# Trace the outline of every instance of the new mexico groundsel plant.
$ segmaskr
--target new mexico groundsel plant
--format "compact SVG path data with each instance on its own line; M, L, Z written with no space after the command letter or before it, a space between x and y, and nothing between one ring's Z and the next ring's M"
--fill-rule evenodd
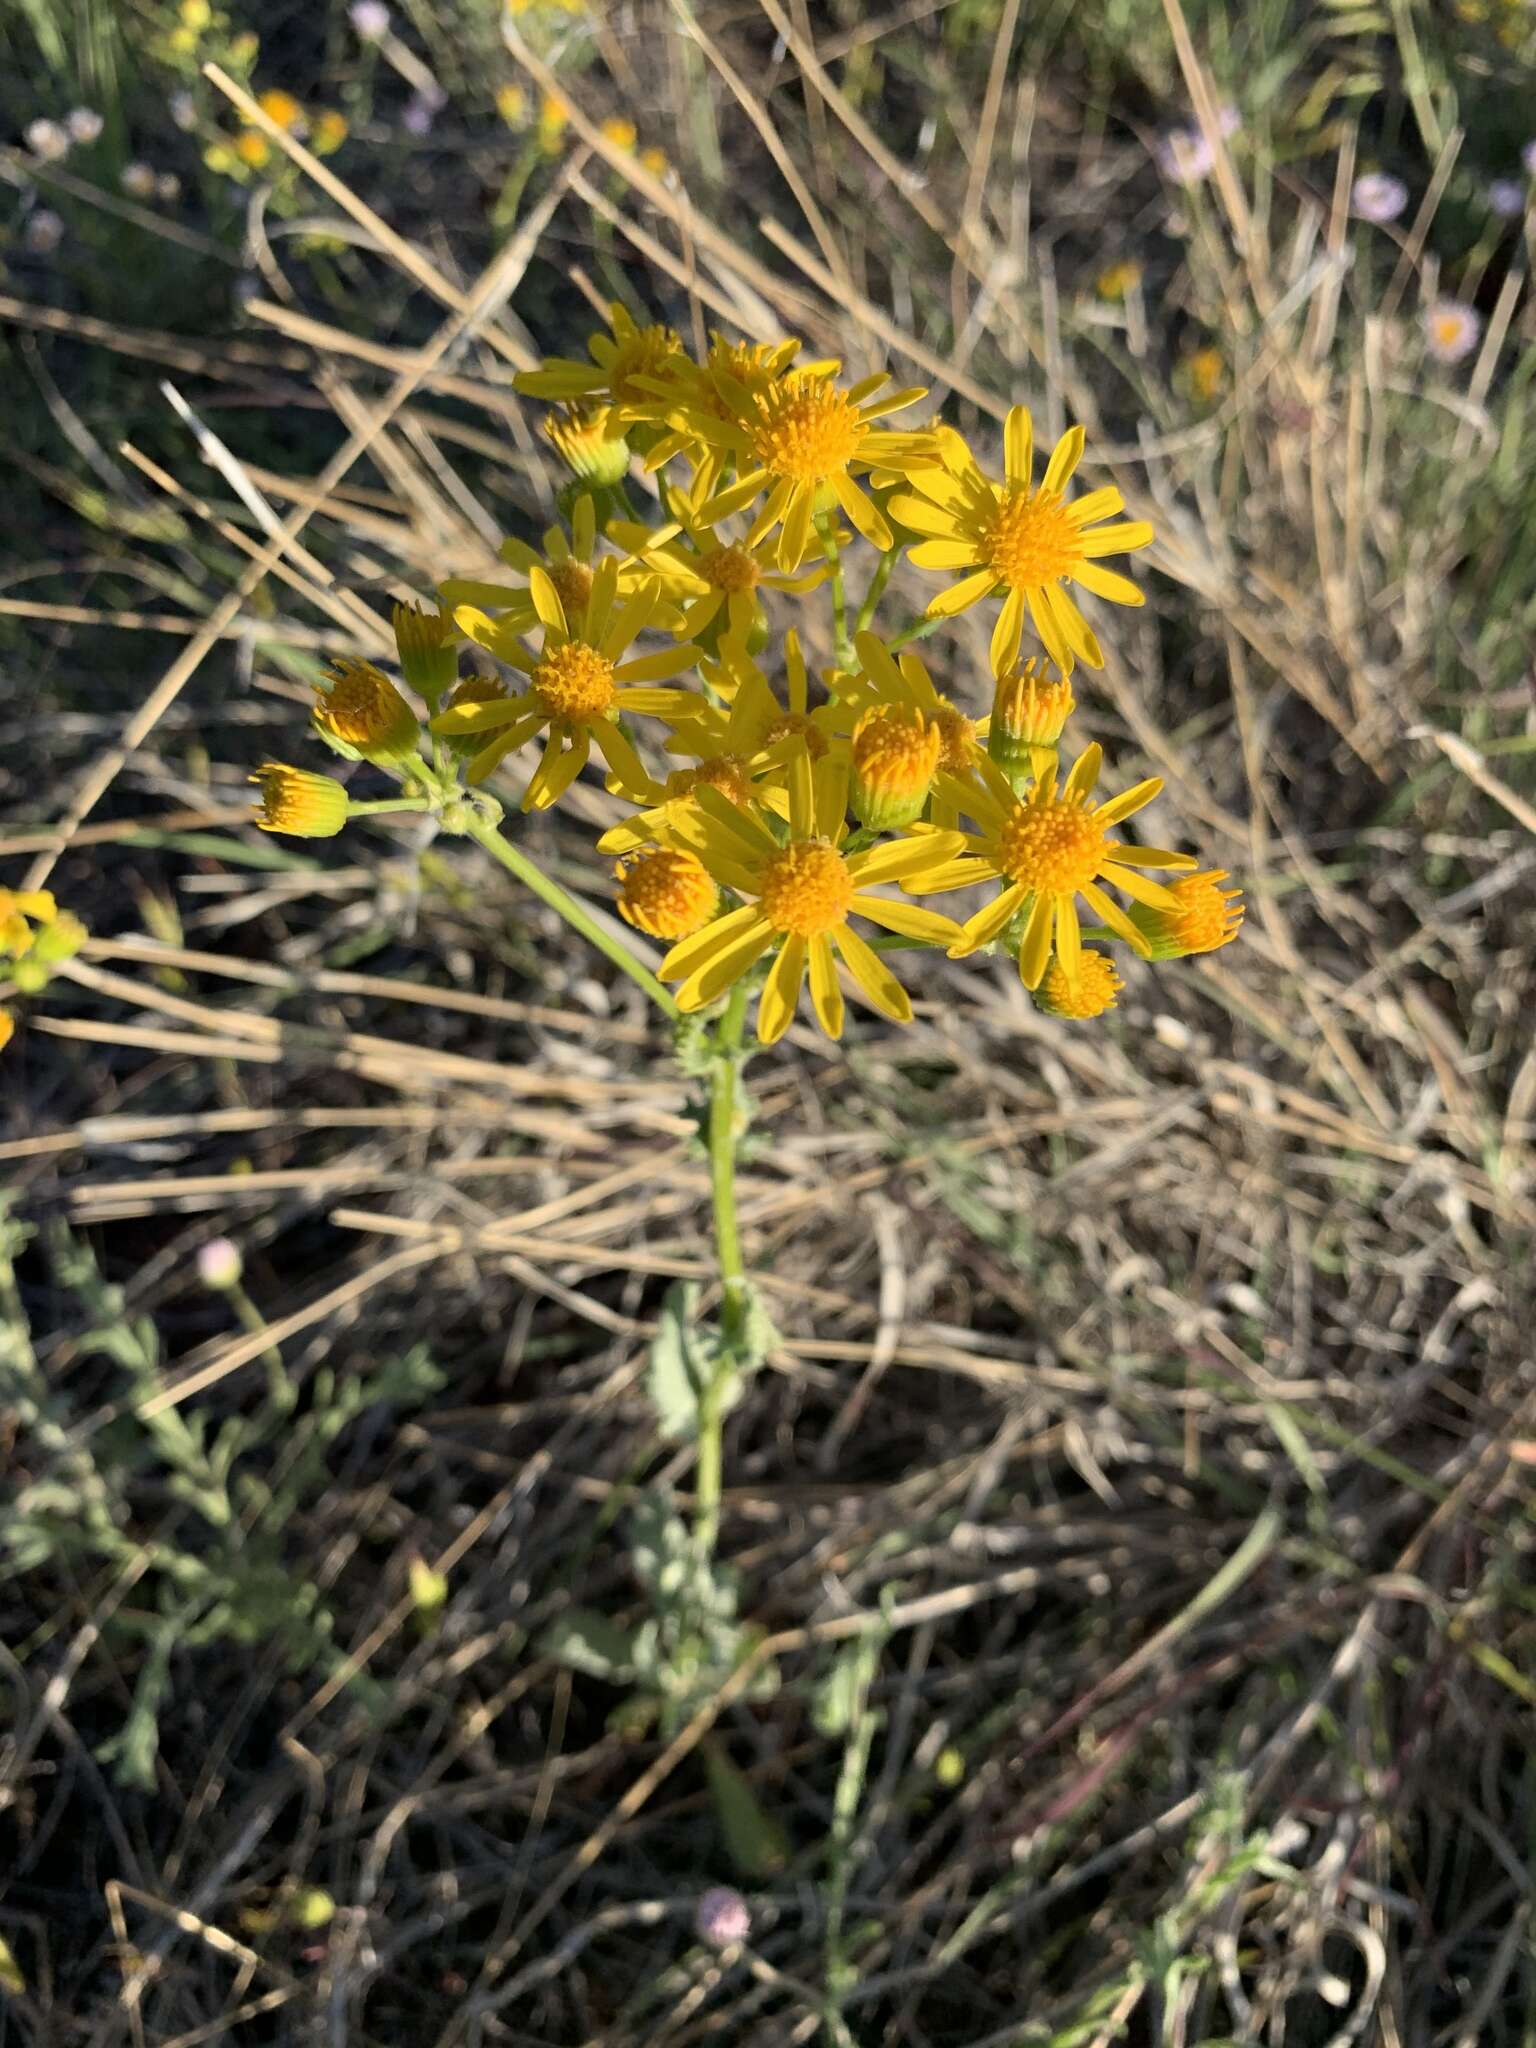
M1037 478L1032 423L1021 405L1008 411L1000 450L976 453L944 422L887 427L927 397L878 373L848 380L836 362L803 362L793 338L754 344L716 333L699 361L663 323L639 325L618 305L586 350L518 378L523 394L549 403L544 437L565 463L560 526L501 545L509 582L454 575L393 612L400 681L370 662L338 657L316 694L312 735L395 792L357 802L341 777L273 760L260 770L259 822L270 831L328 837L359 812L428 812L443 832L471 837L645 992L700 1093L699 1126L709 1169L720 1305L712 1322L698 1321L695 1289L670 1297L652 1355L651 1390L663 1431L694 1446L693 1529L662 1504L644 1555L676 1557L651 1585L656 1610L628 1663L646 1717L672 1730L749 1652L731 1575L716 1562L724 1413L774 1340L746 1267L736 1213L735 1164L749 1115L741 1084L749 1037L772 1047L799 1022L837 1041L848 1026L847 998L901 1026L933 969L915 955L992 955L1061 1031L1111 1029L1127 955L1160 964L1231 943L1243 921L1241 893L1193 852L1132 836L1163 783L1121 775L1074 725L1104 654L1074 592L1117 605L1141 603L1139 586L1099 563L1153 541L1112 485L1094 482L1083 430L1068 428ZM507 818L558 804L584 774L600 778L611 815L594 849L609 861L620 926L544 872ZM893 572L904 557L951 580L911 616L881 619ZM990 607L990 665L974 677L955 640L912 651L975 606Z

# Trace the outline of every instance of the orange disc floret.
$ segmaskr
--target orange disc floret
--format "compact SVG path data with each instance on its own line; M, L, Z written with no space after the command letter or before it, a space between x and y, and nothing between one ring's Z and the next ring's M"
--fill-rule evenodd
M657 847L644 850L618 863L614 873L619 883L618 907L621 915L634 927L659 940L678 941L695 933L713 918L719 906L719 889L701 861L690 851Z
M760 747L769 747L784 739L796 737L802 739L813 762L821 759L827 754L827 738L809 714L789 712L772 721L764 731L760 741Z
M540 708L551 721L570 724L587 724L608 714L615 700L615 666L595 648L580 640L569 640L549 650L532 674L531 686Z
M1167 885L1176 907L1159 909L1136 904L1129 915L1150 946L1150 957L1156 961L1215 951L1236 938L1244 917L1241 890L1220 887L1228 878L1227 871L1203 871L1183 876Z
M1042 489L1009 491L1002 496L982 535L982 558L1008 588L1022 590L1054 583L1072 571L1082 559L1081 536L1075 523L1068 518L1061 492Z
M573 619L584 613L591 597L594 580L593 572L587 564L572 556L550 564L548 571L568 620Z
M945 772L960 777L968 775L977 751L977 722L950 704L946 699L939 698L936 719L941 741L940 766Z
M1069 974L1058 958L1053 957L1034 996L1035 1005L1044 1013L1064 1019L1085 1020L1097 1017L1116 1007L1116 999L1124 985L1108 956L1094 949L1084 948L1080 954L1076 974Z
M760 909L774 930L795 938L812 939L833 931L844 923L856 889L845 858L828 840L819 838L795 841L765 862L760 881Z
M260 797L256 822L265 830L303 837L328 837L339 833L347 818L349 805L346 789L333 778L269 760L249 779L258 786Z
M1006 818L999 833L998 866L1014 882L1042 895L1071 895L1094 882L1103 864L1106 843L1104 825L1076 793L1063 793L1017 805Z
M748 429L753 458L774 477L795 482L817 482L842 473L858 449L863 425L858 408L826 375L811 371L790 371L757 394L756 414Z
M313 722L322 733L372 760L402 759L417 753L419 741L418 717L387 676L371 662L344 656L327 669L327 686L319 692Z
M851 744L852 772L850 791L851 808L861 824L882 832L909 824L919 816L927 800L939 763L943 743L939 725L913 706L877 705L864 712L855 726Z
M721 754L691 767L671 771L665 785L665 797L669 800L690 797L699 786L712 787L740 807L746 805L752 798L752 784L748 763L739 755Z
M703 554L696 565L698 574L714 588L729 593L745 593L754 590L760 579L760 570L750 551L737 543L719 546Z

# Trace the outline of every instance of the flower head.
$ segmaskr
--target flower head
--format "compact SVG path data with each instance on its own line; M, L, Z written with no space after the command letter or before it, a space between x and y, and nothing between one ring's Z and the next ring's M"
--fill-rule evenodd
M1477 346L1482 326L1481 318L1471 306L1451 300L1442 300L1430 305L1424 316L1425 347L1432 358L1446 364L1455 364L1467 357Z
M1367 172L1356 178L1351 189L1351 207L1356 216L1373 224L1384 225L1398 218L1407 206L1409 195L1406 183L1389 173Z
M292 94L280 88L269 88L257 96L257 104L273 124L286 132L301 133L305 125L302 106Z
M952 921L918 906L872 893L877 884L910 877L919 866L952 857L963 843L959 834L897 838L849 855L841 849L846 832L847 764L827 757L813 769L809 754L801 748L790 765L787 839L781 841L755 811L737 808L708 787L699 789L687 842L719 884L750 900L673 946L658 969L663 979L678 981L677 1000L684 1011L698 1010L717 999L771 950L774 956L758 1005L757 1032L763 1044L777 1042L792 1020L808 972L814 1012L829 1037L841 1037L845 1007L836 969L840 958L865 1001L895 1021L910 1021L911 1002L883 958L848 922L855 915L928 945L948 944L959 935Z
M1165 850L1120 843L1112 837L1112 828L1150 803L1163 788L1160 778L1145 779L1118 797L1097 805L1090 801L1103 759L1097 743L1086 749L1063 782L1052 767L1020 798L994 762L982 760L975 783L954 792L957 805L976 819L979 829L964 838L964 854L916 868L907 886L933 893L993 879L1004 884L1000 894L967 922L950 953L959 958L997 939L1017 915L1024 914L1018 965L1026 988L1038 989L1053 951L1069 979L1077 975L1082 948L1076 898L1081 895L1099 920L1143 957L1152 955L1149 942L1127 914L1104 892L1106 883L1153 909L1173 911L1177 903L1170 890L1135 872L1139 868L1192 869L1193 857Z
M621 860L614 871L619 883L618 907L621 915L632 925L652 937L673 942L687 937L709 922L719 908L719 887L697 856L683 848L651 847Z
M416 713L387 676L371 662L353 657L341 657L326 670L326 686L319 690L313 717L316 728L328 739L372 761L402 760L414 756L419 750L419 727Z
M969 776L989 732L989 718L973 719L937 690L921 658L909 650L894 656L876 634L867 631L856 634L854 643L859 665L854 674L836 674L838 705L857 715L879 704L912 708L937 727L940 740L939 769L948 784ZM954 829L957 816L953 803L939 787L931 796L928 808L929 821L945 829Z
M1044 664L1032 658L1004 669L997 677L986 750L1012 784L1027 775L1040 776L1050 769L1066 722L1076 706L1070 682L1062 673L1048 678Z
M615 116L605 119L601 125L600 132L609 143L623 152L634 152L637 140L637 131L634 123L626 118Z
M0 1050L4 1050L9 1044L14 1035L15 1027L15 1020L13 1015L10 1011L0 1008Z
M71 140L77 144L88 145L96 141L103 132L104 124L103 115L94 109L82 106L70 111L66 118L66 127Z
M515 388L524 394L558 402L595 401L607 409L609 432L618 439L624 426L652 396L640 379L657 373L682 346L672 328L658 324L638 327L624 306L615 300L610 308L610 334L596 333L588 339L590 363L559 357L547 358L541 370L521 373L513 379Z
M1499 218L1508 219L1517 218L1525 212L1527 203L1527 189L1517 180L1497 179L1490 182L1486 189L1486 197L1489 208Z
M401 670L407 682L435 709L444 694L458 677L457 632L452 620L439 612L428 612L414 603L393 606L392 623Z
M368 42L379 42L389 33L391 25L390 10L383 0L354 0L348 11L350 22L359 39Z
M876 705L862 713L853 730L850 749L852 766L850 806L860 824L877 831L895 830L911 824L923 815L943 751L940 727L914 706Z
M819 586L829 573L826 561L816 562L797 575L778 570L766 534L755 543L721 535L700 517L698 494L664 489L663 500L672 517L670 524L656 532L634 521L610 521L608 534L657 575L664 594L680 608L678 631L693 640L727 634L734 640L751 645L763 620L758 593L763 587L800 596Z
M991 639L994 672L1007 666L1017 657L1026 611L1051 657L1065 674L1078 657L1094 668L1104 665L1099 646L1066 586L1072 581L1109 602L1140 606L1144 594L1125 577L1098 566L1100 557L1145 547L1154 537L1151 525L1138 520L1096 525L1125 509L1120 491L1105 486L1070 501L1065 491L1084 450L1082 427L1071 427L1056 444L1039 485L1033 483L1033 430L1026 408L1013 407L1005 423L1005 475L1000 484L986 477L956 434L944 436L945 465L908 471L913 493L892 498L891 515L926 537L908 552L917 567L961 572L959 581L929 601L929 616L952 616L1001 589L1006 595Z
M1184 185L1192 185L1209 176L1214 164L1214 154L1203 133L1197 128L1181 127L1168 131L1158 142L1154 152L1159 167L1167 176Z
M1220 887L1228 878L1226 871L1203 871L1178 877L1167 885L1171 903L1162 907L1138 902L1129 913L1132 921L1146 942L1148 957L1156 961L1215 951L1235 939L1243 921L1244 907L1240 890Z
M16 891L0 888L0 958L17 960L29 953L37 942L38 935L33 929L33 925L51 927L59 916L56 901L52 893L46 890Z
M569 537L561 526L552 526L543 533L544 555L514 536L502 541L498 553L507 565L527 579L536 566L548 575L568 616L582 612L590 600L594 586L597 533L596 517L591 496L582 494L571 509ZM510 585L470 578L449 578L439 586L439 598L446 612L468 605L500 614L499 623L508 633L522 633L538 625L540 617L530 584ZM627 602L655 581L649 566L630 557L615 564L618 598ZM676 630L680 618L671 604L659 604L648 622L665 630Z
M745 1941L751 1929L750 1909L744 1897L732 1888L717 1885L706 1890L697 1901L695 1927L700 1940L711 1946L722 1949Z
M268 162L271 154L270 146L265 136L255 129L246 128L240 131L233 144L234 153L239 162L249 168L260 169Z
M686 398L678 408L690 432L735 459L739 478L700 506L699 519L711 525L765 497L746 538L752 546L778 526L777 562L787 572L797 569L809 549L820 493L828 491L860 534L884 551L893 540L884 516L853 477L853 467L896 469L933 459L933 436L880 430L874 423L925 395L919 388L880 393L888 378L883 372L842 390L824 365L789 370L756 386L747 385L726 371L716 371L711 382L727 416L722 420Z
M1521 153L1522 164L1530 177L1536 178L1536 140L1532 140L1525 145Z
M542 632L542 647L535 653L510 619L494 620L473 604L460 604L453 615L460 630L529 680L519 695L478 704L456 703L433 720L433 730L453 738L471 733L490 735L469 765L468 780L480 783L504 757L544 730L549 738L523 797L523 809L548 808L570 786L587 762L595 741L619 787L645 787L650 780L618 721L621 713L680 716L693 701L691 692L652 687L695 666L699 650L690 644L625 659L630 643L653 621L661 598L650 580L619 606L619 566L611 556L597 565L586 601L568 613L551 575L535 561L529 569L529 592Z
M1058 960L1053 959L1034 994L1035 1006L1046 1014L1065 1019L1082 1020L1095 1018L1116 1007L1116 998L1124 986L1109 956L1090 948L1080 951L1077 974L1069 976Z
M134 161L124 165L119 174L119 182L122 190L132 198L146 200L154 198L156 185L156 174L151 166L142 162Z
M1121 302L1141 284L1142 270L1139 264L1130 260L1123 260L1105 268L1096 277L1094 286L1097 296L1107 303L1116 304Z
M61 216L48 208L39 208L28 215L23 233L24 245L29 254L49 255L57 249L64 236L65 224Z
M269 760L250 779L260 790L257 822L262 829L302 837L329 837L339 833L346 821L349 807L347 793L340 781L325 775L310 772Z
M545 416L541 429L574 476L583 483L603 487L619 483L629 470L630 452L627 440L614 424L612 409L597 403L565 406Z
M734 420L734 413L716 385L720 376L758 393L783 375L798 353L800 342L790 338L774 344L751 343L712 331L709 350L701 366L680 350L658 368L637 380L649 397L635 408L635 417L654 427L658 435L646 454L646 469L655 472L680 455L694 467L689 494L696 507L714 496L733 457L728 445L702 438L689 422L702 415L725 427ZM811 366L830 370L834 364Z
M227 1237L218 1237L208 1241L198 1248L196 1259L198 1278L203 1286L213 1291L227 1291L239 1285L243 1269L243 1262L238 1246Z
M320 112L315 120L312 138L313 152L318 156L323 157L333 153L346 141L349 131L349 124L345 115L336 109L325 109Z
M69 133L62 124L45 117L36 119L28 124L24 132L25 141L32 154L42 161L59 161L68 155L71 146Z

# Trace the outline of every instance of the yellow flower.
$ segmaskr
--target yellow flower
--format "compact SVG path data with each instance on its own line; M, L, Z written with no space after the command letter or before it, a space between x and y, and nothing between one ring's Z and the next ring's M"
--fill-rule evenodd
M619 884L618 907L621 915L636 928L657 939L676 941L695 933L715 916L719 906L719 887L696 855L681 848L651 847L620 861L614 871Z
M0 1051L10 1043L15 1031L15 1019L11 1012L0 1008Z
M654 425L661 433L646 455L646 469L654 473L675 457L682 456L694 466L689 495L697 506L715 494L732 459L730 447L701 438L688 422L700 413L728 428L736 417L716 385L721 375L754 392L762 392L786 371L801 347L795 338L772 344L753 343L712 332L710 349L701 367L679 350L655 371L642 374L636 381L647 398L632 409L635 420ZM838 367L833 361L804 366L829 373Z
M589 602L594 586L594 560L597 541L596 518L591 498L583 494L572 508L570 538L561 527L553 526L543 534L544 556L516 537L503 540L498 551L508 565L526 578L538 566L550 578L568 615L580 613ZM464 605L500 613L499 625L507 632L520 634L537 625L540 617L530 584L508 585L468 578L447 578L438 588L443 609L451 614ZM627 602L655 580L648 566L628 558L616 565L619 599ZM649 622L666 630L675 630L680 619L673 605L660 604Z
M1226 360L1219 348L1207 346L1192 352L1184 357L1180 366L1183 379L1192 397L1200 403L1209 404L1218 397L1226 382L1227 372Z
M600 132L606 140L622 151L633 152L637 140L637 131L632 121L619 117L610 117L601 124Z
M291 94L281 89L270 88L257 95L257 104L275 125L287 132L296 132L303 126L303 112L300 102Z
M434 707L458 678L457 633L451 618L427 611L415 604L394 604L392 620L400 666L407 682Z
M776 570L768 554L766 536L754 544L721 539L699 517L696 498L677 490L663 490L663 500L673 522L656 532L634 521L616 520L609 522L608 535L655 573L666 596L681 607L679 630L686 638L698 640L708 632L724 630L733 639L747 644L764 620L757 593L763 587L800 596L819 586L830 572L825 560L799 575L786 575Z
M699 651L689 644L624 660L625 649L653 620L660 596L649 582L615 610L619 589L618 564L609 556L596 569L588 602L568 617L552 578L535 562L529 570L530 592L544 636L537 654L520 641L516 628L470 605L459 605L454 616L461 631L530 679L525 691L501 701L454 705L434 719L432 729L451 738L475 732L493 735L470 763L468 780L480 783L504 757L546 729L548 740L522 800L524 810L548 808L570 786L587 762L594 740L620 787L645 786L650 780L617 720L621 714L681 716L694 693L650 687L695 665Z
M757 814L734 806L709 788L698 790L690 844L718 884L752 900L673 946L658 970L662 978L681 982L676 998L684 1011L698 1010L721 996L770 950L775 954L760 1000L756 1027L763 1044L778 1041L793 1017L808 970L814 1012L829 1037L842 1033L845 1009L836 971L839 957L867 1002L896 1021L910 1021L911 1001L884 960L848 923L854 915L928 945L950 944L959 934L951 920L912 904L871 893L876 885L907 878L921 865L951 856L962 843L958 834L894 839L855 854L844 853L848 766L829 757L815 768L802 750L790 766L788 840L781 843Z
M622 853L649 842L676 845L691 823L698 789L709 788L742 808L756 802L787 816L784 786L789 762L799 751L809 751L812 761L825 757L836 741L831 729L848 715L824 706L819 714L806 714L808 681L796 634L790 632L785 646L791 708L787 713L760 670L739 646L728 643L721 663L706 665L706 677L718 694L731 697L727 709L692 694L681 707L667 751L690 758L695 765L674 770L663 780L630 787L623 792L647 807L605 833L598 843L600 851Z
M1038 489L1033 483L1033 432L1027 409L1014 406L1005 423L1005 479L1000 485L985 477L957 434L945 435L946 465L908 472L915 493L892 499L892 516L927 536L909 552L917 567L963 571L960 581L929 602L929 616L951 616L1001 589L1007 592L991 641L994 673L1017 657L1026 609L1048 653L1065 674L1077 657L1096 669L1104 664L1098 644L1065 586L1069 579L1110 602L1140 606L1144 595L1129 579L1098 567L1098 557L1144 547L1153 539L1153 527L1139 520L1094 527L1125 508L1120 491L1107 486L1069 503L1064 492L1084 450L1084 429L1073 426L1057 443Z
M972 719L936 688L921 658L907 650L894 657L876 634L867 631L854 636L859 668L853 675L838 673L835 678L839 704L857 713L879 705L911 707L937 726L941 744L939 767L948 783L969 778L989 731L989 719ZM949 830L955 826L958 814L952 798L939 789L929 800L929 821Z
M1116 999L1124 985L1108 956L1086 947L1080 952L1077 975L1069 977L1059 961L1053 959L1034 995L1035 1006L1046 1014L1066 1019L1083 1020L1095 1018L1116 1007Z
M1170 906L1137 905L1129 915L1146 943L1152 960L1164 960L1215 951L1235 939L1243 921L1244 908L1240 889L1223 890L1220 885L1228 879L1227 871L1204 871L1180 877L1169 885Z
M1192 869L1192 856L1114 842L1109 830L1150 803L1163 788L1160 778L1146 779L1114 799L1096 806L1089 802L1103 759L1097 743L1087 748L1061 785L1053 767L1020 799L994 762L979 761L977 783L953 790L957 804L977 820L980 830L964 837L965 857L915 869L909 885L920 893L950 890L989 880L1003 882L1002 892L966 923L950 954L960 958L997 939L1017 915L1025 915L1018 963L1025 987L1038 988L1053 950L1069 979L1077 975L1082 948L1076 898L1080 893L1100 921L1144 958L1151 958L1151 945L1131 919L1103 890L1106 882L1153 910L1174 910L1178 902L1169 889L1134 872L1137 868Z
M590 364L563 357L547 358L539 371L519 373L513 380L515 389L524 394L562 403L585 399L600 401L609 411L609 431L617 432L651 396L639 379L658 372L682 346L672 328L658 324L638 327L622 304L615 302L610 307L611 334L595 334L589 338Z
M399 761L416 755L419 749L418 716L388 677L371 662L352 657L341 657L326 670L326 686L319 689L313 717L316 728L328 738L372 761Z
M642 167L655 178L662 179L666 177L670 169L669 161L664 151L657 147L651 146L640 152L639 161Z
M850 747L852 770L849 804L858 823L877 831L895 830L912 824L924 813L943 748L939 726L914 707L878 704L863 713L854 728Z
M545 154L555 154L561 146L561 140L570 118L570 110L567 102L557 93L546 93L541 100L538 124L538 137L540 145Z
M516 83L508 82L497 89L495 100L497 111L508 126L516 128L522 124L527 115L527 97L523 88Z
M1095 290L1099 298L1108 303L1120 303L1140 284L1142 276L1141 266L1133 261L1125 260L1107 267L1095 278Z
M55 898L48 890L16 891L0 888L0 957L18 960L31 950L37 939L31 925L51 926L59 915Z
M601 405L566 406L547 415L541 423L543 432L578 480L600 487L610 486L621 481L629 469L630 451L626 438L614 425L610 409Z
M317 116L312 134L312 148L315 154L322 157L334 153L346 141L349 131L349 125L346 117L338 110L326 109Z
M29 994L39 993L48 983L56 966L75 956L86 942L89 933L80 919L69 912L52 910L53 899L49 891L27 892L12 898L10 892L0 891L0 953L11 951L14 963L9 972L18 991ZM20 924L25 932L25 915L29 914L40 921L36 933L27 932L27 944L16 954L14 924ZM23 908L6 914L3 900L7 898ZM37 906L28 913L23 907L29 902Z
M271 151L265 136L253 129L244 129L236 136L233 146L234 153L241 163L251 168L259 169L269 161Z
M793 369L755 390L724 372L716 372L712 383L729 416L723 421L685 399L679 407L689 431L734 458L739 478L700 507L700 518L710 524L747 507L766 491L747 538L751 545L779 526L778 563L793 572L808 552L820 492L827 490L865 540L885 551L893 542L885 517L853 477L852 469L914 469L933 456L933 436L880 430L873 423L926 395L920 387L879 394L889 375L880 372L843 391L821 367Z
M264 830L306 837L328 837L339 833L345 823L349 806L346 790L338 780L322 774L311 773L279 762L267 761L249 780L259 786L260 800L257 822Z
M993 710L989 727L988 753L1012 783L1026 775L1041 776L1050 768L1067 719L1076 707L1070 682L1064 674L1048 679L1043 665L1032 658L1006 668L996 677Z

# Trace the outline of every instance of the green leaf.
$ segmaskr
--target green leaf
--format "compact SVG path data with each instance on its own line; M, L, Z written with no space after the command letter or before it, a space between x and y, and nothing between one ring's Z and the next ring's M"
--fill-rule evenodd
M634 1647L630 1633L592 1609L574 1608L557 1618L545 1632L540 1645L541 1653L576 1671L602 1679L622 1682L634 1673Z
M704 1744L704 1762L725 1845L739 1873L750 1878L765 1878L783 1869L788 1860L788 1845L782 1830L763 1809L747 1778L732 1764L717 1743L711 1741Z
M699 1403L714 1362L693 1321L699 1288L692 1282L678 1282L669 1287L663 1303L658 1331L650 1347L646 1383L661 1433L672 1441L689 1441L697 1435Z

